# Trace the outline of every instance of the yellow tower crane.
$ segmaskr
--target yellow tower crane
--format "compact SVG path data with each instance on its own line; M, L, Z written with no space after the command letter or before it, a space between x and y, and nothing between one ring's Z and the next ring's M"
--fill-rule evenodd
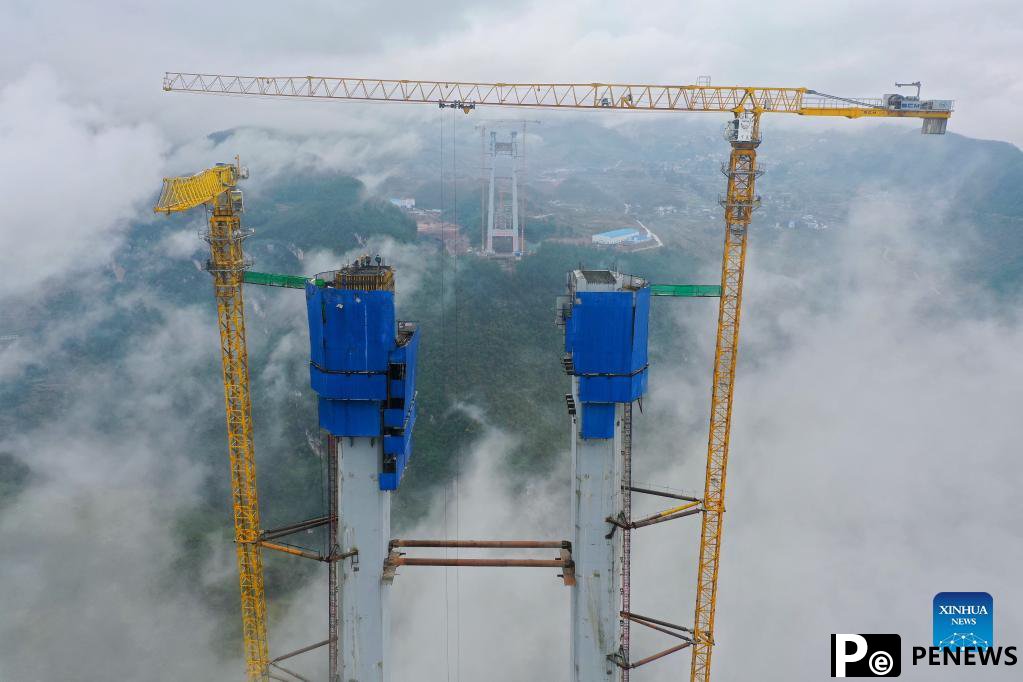
M922 119L923 134L944 134L954 106L951 100L920 100L918 86L917 95L887 94L880 98L850 98L824 94L804 87L762 87L740 86L579 83L497 83L306 76L249 76L167 72L163 81L164 91L240 96L355 101L378 101L428 103L469 112L480 106L617 111L707 112L733 115L725 136L731 147L730 160L721 168L727 179L727 190L720 202L724 209L725 230L704 495L693 636L691 682L706 682L710 676L730 430L748 228L759 199L755 192L755 180L761 173L756 164L756 150L760 142L760 118L766 112L818 117Z
M268 648L263 573L259 542L259 510L256 484L248 362L242 288L246 264L241 243L251 233L241 227L242 193L237 188L238 181L247 177L247 171L237 163L218 165L192 176L165 179L155 212L170 214L205 205L208 215L208 231L203 236L210 246L210 259L207 266L213 277L219 323L236 548L241 598L243 637L248 680L268 680Z

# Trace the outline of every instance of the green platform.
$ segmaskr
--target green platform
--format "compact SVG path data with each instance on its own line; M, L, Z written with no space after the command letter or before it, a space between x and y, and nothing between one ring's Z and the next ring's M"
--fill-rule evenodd
M693 297L721 297L721 287L718 285L683 285L661 284L651 284L651 295L658 296Z
M315 280L302 276L269 273L250 271L244 273L244 283L278 287L300 289L305 289L306 284L311 281L319 286L323 286L323 280Z

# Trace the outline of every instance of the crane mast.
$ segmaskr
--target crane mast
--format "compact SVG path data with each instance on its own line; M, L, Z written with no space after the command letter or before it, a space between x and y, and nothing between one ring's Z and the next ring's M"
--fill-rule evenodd
M258 543L260 530L252 425L250 388L242 287L246 264L241 243L251 233L241 227L242 197L235 184L248 174L239 166L222 164L193 176L165 179L163 191L154 211L165 213L179 212L201 205L207 206L208 230L203 236L210 246L210 258L207 267L213 277L220 338L234 525L241 603L243 640L247 680L268 680L268 646L262 557Z
M728 164L721 169L728 179L727 192L722 201L726 225L721 270L721 291L713 373L709 436L706 468L695 615L694 619L691 676L693 682L708 680L710 673L723 515L734 385L738 347L743 284L748 232L752 212L760 202L755 193L755 180L761 172L756 168L756 149L759 144L759 114L745 113L739 117L727 136L732 147Z
M820 117L921 119L923 134L944 134L955 103L950 100L919 100L919 82L908 84L918 88L917 96L886 95L880 98L837 97L803 87L763 87L737 86L586 83L516 83L404 80L309 76L250 76L167 72L163 80L164 91L260 97L425 103L469 112L480 106L611 111L713 112L732 114L726 137L732 148L722 171L727 178L727 192L721 200L725 221L720 297L713 371L710 420L692 645L691 682L710 680L730 433L748 230L752 213L759 205L754 182L761 173L756 164L756 151L760 141L760 120L763 113L782 113ZM628 656L628 628L623 630L622 649ZM628 681L630 665L626 660L621 679ZM624 567L627 593L628 567ZM225 349L225 378L228 355Z

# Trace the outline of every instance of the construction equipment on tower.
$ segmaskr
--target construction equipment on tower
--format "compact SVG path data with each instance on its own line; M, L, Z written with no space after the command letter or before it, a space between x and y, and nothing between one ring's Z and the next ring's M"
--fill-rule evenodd
M921 100L920 96L886 95L880 98L838 97L803 87L715 86L702 77L699 85L612 84L608 83L522 83L403 80L308 76L247 76L167 72L162 82L165 91L275 98L432 103L442 108L458 108L468 113L481 106L493 106L604 111L714 113L731 114L724 136L731 147L729 160L720 168L727 179L727 191L720 199L725 219L719 310L715 350L696 603L692 635L691 681L706 682L710 675L732 409L748 231L753 211L760 205L754 182L763 171L757 167L756 155L761 139L761 115L774 113L816 117L875 118L921 118L923 134L944 134L954 107L952 100Z
M259 513L252 427L249 375L242 288L246 264L241 243L252 232L241 227L240 216L243 210L242 192L236 188L238 181L248 177L247 170L238 163L220 164L192 176L166 178L154 212L167 214L184 211L204 205L208 215L208 231L202 236L210 244L210 257L205 267L213 275L220 336L235 536L241 598L242 626L247 675L249 680L268 680L268 650L264 582L259 540Z

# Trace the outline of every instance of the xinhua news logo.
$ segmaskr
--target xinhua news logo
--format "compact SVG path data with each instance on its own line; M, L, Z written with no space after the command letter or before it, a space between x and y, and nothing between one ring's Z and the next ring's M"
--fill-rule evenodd
M939 648L958 649L966 648L985 649L993 647L993 600L990 594L985 592L941 592L933 598L933 647Z
M941 592L933 598L933 626L932 647L912 646L912 664L934 666L1015 666L1018 661L1015 646L996 646L994 640L994 606L991 594L984 592Z
M832 677L899 677L901 670L901 637L897 634L831 634L831 651Z

